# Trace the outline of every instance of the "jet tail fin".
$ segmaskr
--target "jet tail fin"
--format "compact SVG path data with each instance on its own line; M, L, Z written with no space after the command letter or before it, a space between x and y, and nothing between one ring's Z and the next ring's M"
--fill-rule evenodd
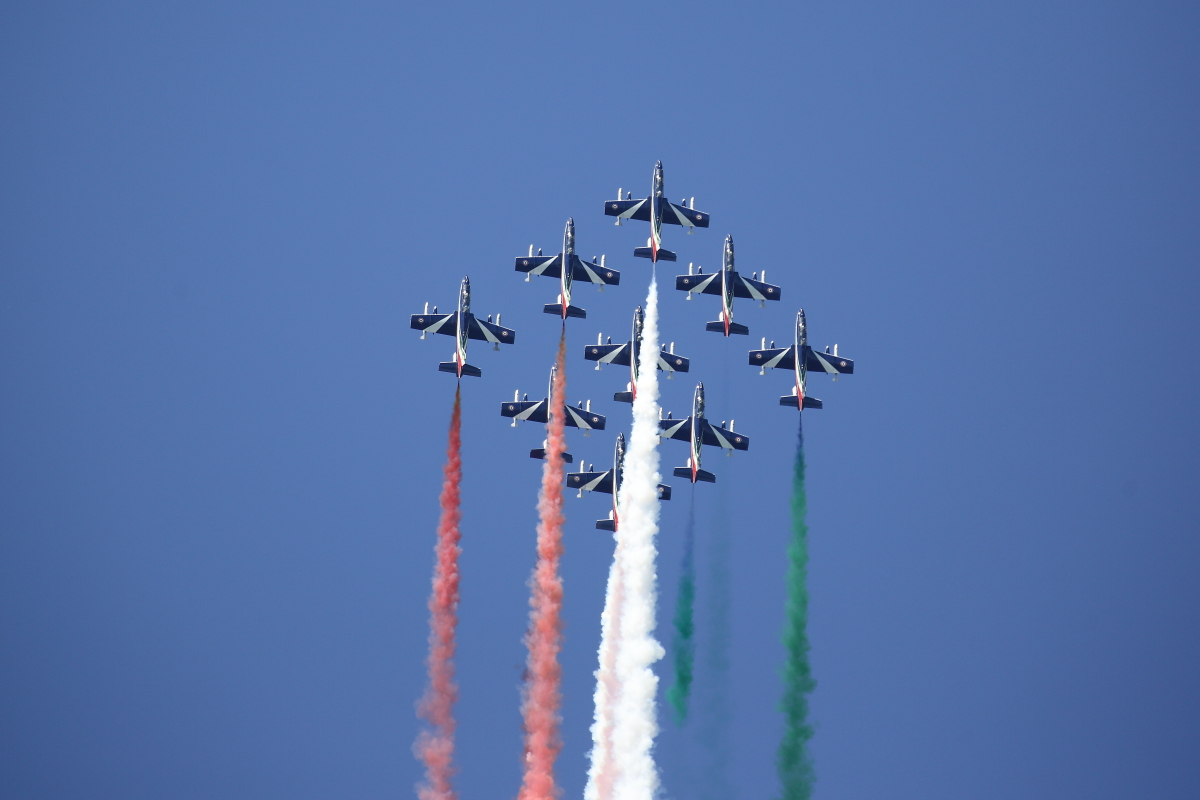
M569 304L566 309L566 316L576 318L586 318L586 310ZM562 305L559 303L553 303L551 304L545 304L543 309L544 313L551 314L562 317Z
M729 334L749 335L749 330L747 326L737 323L731 322L729 325ZM706 323L706 331L725 333L725 323L721 320Z
M457 374L458 370L456 362L440 362L438 366L439 371ZM462 375L467 375L477 377L481 377L482 373L480 369L472 365L464 364L462 368Z
M530 456L531 458L544 460L546 456L546 450L541 448L530 450ZM573 456L565 451L562 455L563 461L567 463L573 463Z
M805 396L803 402L803 408L819 409L823 408L823 404L821 400L810 396ZM798 408L798 397L795 395L783 395L779 401L780 405L794 408Z
M614 393L613 397L614 401L633 404L633 395L632 391L627 391L623 392Z
M675 252L660 248L657 250L657 260L674 262L678 260ZM634 253L635 257L640 257L650 259L655 258L651 247L640 247L635 249Z
M714 474L703 470L697 470L694 483L700 481L713 483L717 482ZM673 475L677 477L685 478L692 482L692 470L690 466L674 468Z

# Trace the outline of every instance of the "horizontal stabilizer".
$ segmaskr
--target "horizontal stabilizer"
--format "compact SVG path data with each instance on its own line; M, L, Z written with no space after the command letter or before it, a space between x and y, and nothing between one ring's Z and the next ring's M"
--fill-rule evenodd
M600 530L603 530L616 533L616 524L614 519L603 519L597 521L595 527Z
M615 393L613 397L614 401L633 404L633 395L632 391L627 391Z
M534 449L530 451L530 457L536 459L540 459L544 460L546 455L546 450L540 448L538 449ZM573 456L565 451L562 455L562 459L567 463L573 463Z
M717 482L714 474L703 470L696 470L695 483L700 481L713 483ZM673 476L678 477L685 478L692 482L692 471L691 467L678 467L673 470Z
M566 316L576 318L586 318L586 310L569 304L566 309ZM551 314L562 317L562 307L561 303L544 304L544 313Z
M729 334L749 335L749 330L747 326L736 323L729 323ZM725 323L721 320L706 323L706 331L725 333Z
M660 248L657 252L657 260L664 261L677 261L676 253L665 249ZM649 259L653 259L653 255L652 248L648 247L635 248L634 257L640 257Z
M438 367L439 371L457 374L458 370L456 362L440 362ZM462 375L481 377L481 370L474 366L465 363L462 368Z
M795 395L783 395L779 401L780 405L794 408L798 408L798 397ZM814 397L806 396L803 402L803 407L808 408L819 409L823 408L822 401Z
M664 484L658 484L658 496L660 500L668 501L671 499L672 491L672 487Z

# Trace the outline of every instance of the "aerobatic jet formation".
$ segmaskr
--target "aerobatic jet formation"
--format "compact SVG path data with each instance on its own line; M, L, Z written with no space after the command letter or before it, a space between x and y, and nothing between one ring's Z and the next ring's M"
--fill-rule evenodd
M557 367L552 365L547 397L537 401L530 401L527 393L522 398L519 390L515 391L513 400L501 404L500 414L504 417L513 419L511 427L517 427L518 421L525 421L545 423L549 422L549 399L551 395ZM585 437L590 430L604 430L606 425L606 416L591 411L591 400L579 402L577 407L571 407L564 402L564 425L582 429ZM530 457L541 459L545 457L545 447L531 450ZM566 462L573 463L573 457L568 453L564 453L563 457Z
M590 465L586 470L576 473L569 473L566 477L566 485L579 490L578 496L582 497L583 491L595 491L612 495L612 508L607 519L598 520L595 525L597 529L615 532L618 522L618 513L620 493L622 484L625 453L625 440L623 432L617 436L614 452L614 468L603 472L594 472L594 465ZM671 500L671 486L659 483L657 487L659 500Z
M597 362L596 370L600 370L602 364L614 364L630 367L630 379L626 391L614 393L614 401L632 403L635 399L639 365L639 357L644 321L643 307L639 306L635 310L633 319L632 338L624 344L613 344L610 336L607 344L602 343L603 334L598 335L597 344L585 346L585 359ZM668 378L672 378L675 372L689 372L690 359L674 353L674 342L669 346L664 343L658 356L657 369L668 373Z
M722 306L719 319L706 324L706 331L722 332L726 337L732 334L748 335L749 327L733 322L733 305L735 297L759 300L761 307L768 300L780 300L780 287L765 283L765 269L760 282L757 271L750 280L736 272L734 268L734 249L732 236L726 236L722 257L722 270L705 276L700 268L694 275L690 266L688 275L676 276L676 289L688 292L686 299L691 300L694 292L721 296Z
M424 313L411 315L410 328L420 330L422 340L429 332L455 336L456 346L452 361L438 363L439 371L455 373L460 380L463 375L481 377L481 369L466 362L468 340L473 339L492 342L496 351L501 343L512 344L515 340L515 331L501 326L499 313L494 324L490 314L486 322L475 317L470 310L470 285L468 277L464 277L461 283L457 311L449 314L438 314L436 305L431 313L427 302Z
M835 381L839 374L854 374L854 361L838 355L836 343L831 354L827 346L825 353L820 353L807 344L806 319L802 308L797 315L793 344L786 348L778 349L774 347L775 343L771 341L771 348L767 348L765 338L761 350L749 351L749 364L760 366L760 375L765 375L766 368L792 369L796 380L791 394L782 396L779 401L780 405L794 407L801 411L805 408L823 408L822 401L807 395L806 388L807 375L809 371L819 371L832 375Z
M660 437L687 441L690 445L690 455L687 465L673 469L673 476L686 478L694 484L699 481L716 483L715 475L701 469L701 445L719 446L731 456L733 450L748 450L749 440L744 434L734 433L734 421L730 419L728 430L724 426L724 421L717 427L704 418L704 394L703 383L698 383L695 391L691 416L681 420L670 418L659 420Z
M571 304L573 282L585 281L599 286L602 290L604 285L619 285L620 273L605 266L605 259L602 255L598 264L594 256L590 265L575 254L575 232L573 218L567 220L563 237L562 251L557 256L543 256L540 249L535 257L532 244L527 256L515 258L515 271L526 273L526 282L534 275L558 278L560 286L558 300L544 306L544 313L559 315L564 321L567 317L586 318L586 311Z
M661 228L663 223L685 226L691 235L696 227L708 228L711 215L694 210L694 196L689 204L683 200L678 206L665 199L662 162L658 161L654 168L651 193L649 197L637 200L631 199L632 192L623 194L623 189L619 189L617 199L604 202L605 215L617 217L615 225L621 225L624 218L650 222L650 237L645 248L635 248L634 257L648 258L655 263L659 260L677 261L676 253L662 248Z

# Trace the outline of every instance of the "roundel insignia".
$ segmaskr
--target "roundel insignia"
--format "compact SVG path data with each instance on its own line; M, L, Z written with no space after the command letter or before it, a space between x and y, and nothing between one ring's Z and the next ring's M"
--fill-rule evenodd
M523 260L522 263L525 266L527 266L529 262L527 261L529 260Z
M423 318L418 318L418 322L419 324L423 324L424 320Z
M611 278L612 276L612 272L610 271L606 273L606 277Z
M682 282L686 285L690 283L689 279L685 278L684 278Z
M617 204L613 204L612 207L614 210L618 208L618 206Z
M501 335L506 337L508 332L506 331L502 331Z
M677 366L682 365L682 360L677 358L676 363Z
M509 411L515 410L515 406L511 405L509 405L508 408Z
M735 441L736 443L740 443L742 442L742 438L740 437L735 437Z
M598 417L593 417L592 420L593 423L598 423Z
M757 360L761 360L762 356L761 352L755 355L756 359Z
M767 293L773 293L773 288L768 288L767 291Z
M846 362L845 361L841 361L839 364L839 366L844 367L846 366Z
M598 353L598 348L592 348L593 355Z

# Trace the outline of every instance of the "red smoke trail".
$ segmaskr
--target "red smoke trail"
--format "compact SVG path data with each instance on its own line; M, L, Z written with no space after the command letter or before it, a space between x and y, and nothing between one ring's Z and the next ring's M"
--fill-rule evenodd
M560 792L555 783L553 766L562 745L559 733L561 694L561 669L558 659L561 642L562 582L558 572L562 551L564 461L561 456L565 451L564 425L565 371L565 330L560 339L556 362L557 367L549 401L548 433L541 491L539 495L537 541L538 560L531 579L530 623L526 638L528 650L527 674L522 707L525 735L524 777L518 800L555 800Z
M455 723L452 711L459 692L454 680L455 637L459 597L460 509L461 457L461 392L457 390L450 424L443 485L440 497L441 512L435 549L436 561L429 604L430 616L429 654L427 663L428 683L425 694L418 706L418 715L430 723L434 729L421 731L413 750L426 766L425 782L416 787L420 800L457 800L452 785Z

